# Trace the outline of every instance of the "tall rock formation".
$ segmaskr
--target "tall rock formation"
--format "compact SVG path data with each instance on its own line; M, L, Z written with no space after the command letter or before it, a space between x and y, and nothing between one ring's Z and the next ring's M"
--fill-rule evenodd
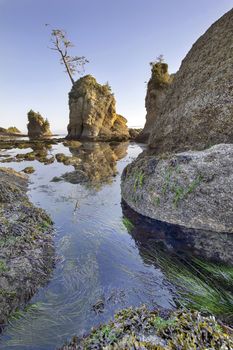
M102 85L98 84L95 78L90 75L86 75L75 82L69 94L69 104L70 112L67 139L79 139L81 138L93 140L104 140L102 141L114 140L121 141L129 138L128 128L126 124L127 120L116 113L115 102L114 96L108 84Z
M152 65L151 72L151 77L147 85L147 92L145 102L145 106L147 111L146 118L146 122L144 127L141 133L137 136L136 141L141 142L147 142L154 125L155 121L159 114L168 89L172 81L173 77L169 75L168 70L168 64L161 62L157 62Z
M133 163L127 166L122 175L122 196L126 203L133 209L144 216L165 222L199 230L210 231L233 234L233 68L233 8L210 27L207 31L194 45L183 61L180 70L176 74L173 82L169 88L161 110L154 122L154 127L150 136L149 143L150 148L139 156Z
M27 125L28 131L28 136L34 138L42 137L44 136L48 136L52 135L51 131L50 130L50 125L47 119L45 119L38 113L36 113L32 110L31 109L28 113L28 121L29 121Z
M183 151L189 149L201 150L214 144L221 143L229 143L233 142L233 37L233 9L232 9L211 26L204 35L201 36L193 46L183 61L166 96L161 111L154 120L154 126L149 141L149 146L154 149L157 153L162 153L168 151Z

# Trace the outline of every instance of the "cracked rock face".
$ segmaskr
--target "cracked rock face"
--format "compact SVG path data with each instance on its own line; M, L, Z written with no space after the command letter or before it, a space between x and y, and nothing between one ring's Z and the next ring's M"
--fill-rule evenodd
M153 127L149 141L149 145L157 154L172 151L174 152L192 149L201 150L216 144L233 142L233 78L233 9L232 9L211 26L195 43L182 62L181 66L174 79L166 95L161 111L154 120Z
M137 212L143 215L157 220L180 225L190 228L208 230L218 232L233 232L233 145L229 144L220 144L203 151L190 151L169 155L165 158L159 157L145 153L141 154L135 161L126 167L122 175L122 182L121 189L123 198L128 205Z
M83 139L107 141L114 140L118 141L127 140L129 137L128 128L126 124L127 120L116 113L115 102L114 96L108 84L104 85L99 85L93 76L87 75L77 81L73 86L69 95L69 104L70 112L67 139Z

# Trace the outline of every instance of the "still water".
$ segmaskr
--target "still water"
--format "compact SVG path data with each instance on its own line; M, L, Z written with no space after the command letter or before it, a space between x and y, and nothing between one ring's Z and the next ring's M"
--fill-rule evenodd
M36 171L30 176L29 197L33 203L45 209L52 217L56 231L54 239L56 251L56 262L55 267L47 285L39 290L31 300L28 307L16 318L12 319L6 328L0 342L0 349L35 350L51 350L56 349L73 336L87 333L92 327L109 320L118 309L146 304L151 308L172 309L176 307L178 295L182 295L183 300L187 300L187 290L191 291L190 297L201 310L206 307L214 313L216 304L224 306L217 312L231 318L233 309L233 298L232 294L233 280L232 258L233 238L226 235L219 236L209 232L191 232L167 225L162 225L136 216L121 202L120 179L123 168L143 151L142 146L133 143L129 144L88 143L76 148L69 148L60 143L47 150L47 157L62 153L75 157L78 165L75 172L73 166L57 162L46 165L37 161L10 162L4 165L20 170L27 166L33 166ZM31 151L14 149L2 152L10 156ZM187 255L202 258L191 262ZM221 261L217 266L208 261Z

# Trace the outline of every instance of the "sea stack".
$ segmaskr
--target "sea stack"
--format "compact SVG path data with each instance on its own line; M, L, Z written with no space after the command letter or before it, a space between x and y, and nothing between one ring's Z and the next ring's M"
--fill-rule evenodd
M38 113L36 113L32 110L31 109L28 113L28 122L27 126L28 130L28 136L34 138L42 137L47 136L51 136L52 134L50 130L50 125L47 119L45 119Z
M92 75L86 75L75 82L69 94L69 105L70 113L69 117L68 134L67 139L86 139L96 141L123 141L129 138L128 126L126 125L127 121L124 117L116 113L116 103L115 98L108 83L104 85L100 85Z

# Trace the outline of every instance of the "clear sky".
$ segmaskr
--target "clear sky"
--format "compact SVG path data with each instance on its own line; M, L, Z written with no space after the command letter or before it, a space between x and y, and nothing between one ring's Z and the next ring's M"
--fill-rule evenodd
M183 58L196 40L212 23L233 7L233 0L0 0L0 38L1 42L0 67L0 126L5 127L14 125L22 130L26 130L27 116L28 110L32 109L39 112L50 121L52 131L57 132L66 130L69 115L68 106L68 93L72 85L59 62L57 54L48 49L50 33L44 23L49 23L54 28L66 29L69 39L76 45L72 50L73 54L84 55L90 60L85 73L94 75L100 83L110 82L117 101L117 112L125 116L128 120L129 126L143 126L145 119L144 101L146 90L146 83L150 76L149 62L155 59L159 54L163 54L169 65L171 73L177 71Z

